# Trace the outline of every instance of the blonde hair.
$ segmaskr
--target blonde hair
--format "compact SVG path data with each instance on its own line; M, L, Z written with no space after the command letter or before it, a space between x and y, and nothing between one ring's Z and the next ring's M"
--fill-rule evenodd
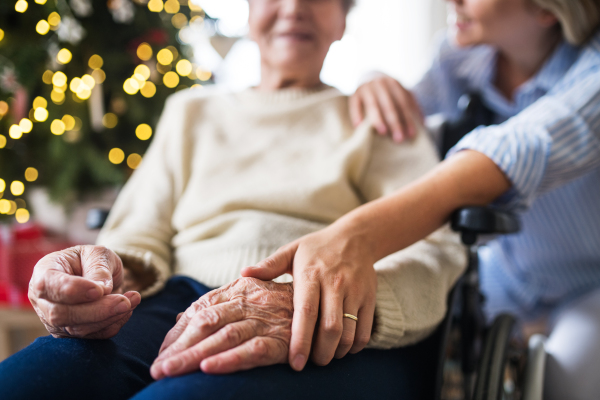
M568 42L575 45L582 45L591 37L598 27L600 23L600 0L533 0L533 3L540 7L553 13L559 21L563 35Z

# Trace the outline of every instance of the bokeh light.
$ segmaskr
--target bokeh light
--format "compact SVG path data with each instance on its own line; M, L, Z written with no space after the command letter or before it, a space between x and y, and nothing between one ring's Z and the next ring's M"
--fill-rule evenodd
M36 32L41 35L45 35L49 32L50 28L50 27L49 23L45 20L41 20L37 23L36 28Z
M65 130L69 131L74 129L75 127L75 122L76 124L75 118L70 115L67 114L63 116L61 120L65 125Z
M157 55L157 60L160 64L164 65L168 65L171 64L174 58L174 54L168 49L164 49L160 50Z
M106 78L106 74L103 70L99 69L95 70L91 74L97 84L99 84L103 83Z
M149 98L153 97L155 95L156 91L156 87L154 83L149 81L147 81L141 89L140 92L144 97Z
M42 107L35 109L34 114L34 119L39 122L43 122L47 120L48 116L48 111L44 108L40 108Z
M185 59L181 59L176 65L176 71L182 76L187 76L191 73L193 68L191 62Z
M137 51L137 55L141 60L146 61L150 60L153 54L153 52L151 46L147 43L142 43L138 46Z
M4 180L0 178L0 193L3 193L4 192L6 188L6 184Z
M50 129L53 134L58 136L64 134L65 130L65 125L63 121L61 120L56 119L52 121Z
M182 13L177 13L172 17L171 22L175 28L180 29L182 29L188 22L186 15Z
M5 147L7 142L7 138L3 135L0 134L0 149L4 148Z
M40 96L39 96L35 98L32 104L34 109L41 108L46 108L48 103L46 99Z
M42 76L42 79L44 83L49 85L52 84L52 80L54 73L50 70L46 70Z
M25 179L29 182L33 182L33 181L37 180L39 174L37 169L32 167L28 167L30 168L27 168L24 175L25 175Z
M136 129L136 136L141 140L149 140L152 135L152 128L147 124L140 124Z
M96 54L92 56L91 56L88 62L88 66L93 69L100 69L103 65L103 61L102 57Z
M19 125L23 133L28 133L32 131L33 125L32 121L27 118L22 118L19 124Z
M139 90L140 89L139 84L135 79L128 78L124 83L123 88L124 90L127 94L132 95L136 94Z
M20 13L23 13L27 10L28 6L28 5L27 1L23 0L18 0L15 5L15 10Z
M53 27L57 27L60 23L61 22L61 18L59 14L57 12L53 12L49 15L48 20L49 24Z
M163 1L161 0L150 0L148 3L148 9L152 12L160 12L163 10L164 6Z
M15 217L17 221L17 222L22 224L28 222L30 217L29 211L25 209L21 208L20 208L16 210Z
M22 137L23 133L23 132L20 126L15 124L13 124L9 129L9 136L13 139L19 139Z
M61 71L59 71L54 74L52 78L52 82L54 86L61 87L66 84L67 80L67 76Z
M20 196L24 193L25 187L23 183L23 182L16 180L11 183L10 188L11 193L15 196Z
M8 214L8 213L11 208L11 202L6 199L0 199L0 214Z
M56 57L58 62L62 64L68 64L72 59L72 54L68 49L64 48L58 52Z
M141 64L137 66L134 71L134 74L140 74L146 80L150 78L151 72L148 66L144 64Z
M164 9L167 13L174 14L178 13L180 9L180 5L178 0L167 0L165 4L164 5Z
M2 41L4 37L4 32L1 28L0 30L0 41Z
M104 127L108 129L110 129L115 128L118 123L118 116L113 113L108 113L103 116L102 122Z
M119 148L114 148L110 150L108 157L110 162L114 164L120 164L124 161L125 157L124 151Z
M163 82L167 88L175 88L179 83L179 75L172 71L168 71L163 77Z
M142 158L139 154L135 153L131 153L127 158L127 164L129 168L134 169L138 168L138 167L142 160Z

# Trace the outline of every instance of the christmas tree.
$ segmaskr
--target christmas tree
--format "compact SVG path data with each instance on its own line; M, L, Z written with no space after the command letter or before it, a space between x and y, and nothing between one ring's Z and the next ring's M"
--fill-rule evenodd
M81 194L124 182L130 173L139 165L167 96L183 88L198 87L211 81L211 73L194 64L191 49L183 40L182 30L200 26L210 19L201 8L185 0L8 0L0 2L0 220L25 222L30 218L25 197L30 186L36 185L46 188L53 200L66 204Z

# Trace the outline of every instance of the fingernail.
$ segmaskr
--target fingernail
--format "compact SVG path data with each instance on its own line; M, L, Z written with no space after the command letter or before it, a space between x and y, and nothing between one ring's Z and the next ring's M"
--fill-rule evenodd
M94 300L100 297L101 295L101 294L97 288L94 288L87 291L86 296L89 300Z
M163 368L169 375L177 373L182 367L182 361L178 358L173 358L175 359L171 359L164 362L164 368Z
M296 356L295 357L292 363L293 368L299 371L300 370L303 368L306 360L306 358L304 355L300 354Z
M128 304L124 301L122 301L113 309L114 314L121 314L129 310L130 308Z

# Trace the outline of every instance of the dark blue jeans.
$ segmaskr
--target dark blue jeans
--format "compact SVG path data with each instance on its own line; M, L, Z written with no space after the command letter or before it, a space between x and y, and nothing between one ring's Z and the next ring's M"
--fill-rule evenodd
M174 324L177 315L210 289L187 277L174 277L159 294L142 301L128 322L115 337L107 340L55 339L50 336L39 338L29 346L0 364L0 399L95 399L112 400L132 398L141 399L311 399L426 399L432 396L439 340L437 334L416 345L392 350L368 350L333 361L326 367L319 367L309 363L302 372L295 372L287 365L274 365L228 375L208 375L199 371L184 376L154 381L149 374L149 367L156 356L166 334Z

